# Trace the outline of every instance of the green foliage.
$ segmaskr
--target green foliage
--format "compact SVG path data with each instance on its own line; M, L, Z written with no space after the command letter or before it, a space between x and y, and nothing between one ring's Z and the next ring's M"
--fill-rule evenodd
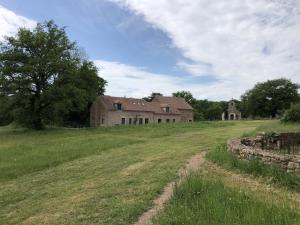
M186 91L178 91L172 94L174 95L172 96L184 98L186 102L188 102L190 104L194 104L196 100L191 93L192 92Z
M146 101L151 102L155 97L156 96L163 96L163 94L157 92L153 92L152 94L151 92L151 95L147 97L142 98Z
M194 121L204 121L205 119L203 112L199 112L199 111L195 109L193 110L194 116Z
M201 100L195 99L191 93L192 92L186 91L180 91L173 93L173 96L180 97L184 98L194 109L194 120L196 121L209 120L222 120L221 116L227 107L227 102L222 101L220 102L214 101L210 101L206 99L205 100Z
M6 125L10 124L13 120L12 114L11 114L9 109L11 108L12 102L9 97L5 96L0 96L0 126Z
M249 161L240 160L235 156L231 153L227 151L227 145L218 145L215 149L211 151L207 154L207 158L213 162L218 164L224 166L229 169L237 169L242 172L255 175L255 176L259 176L272 178L272 182L285 186L291 189L300 192L300 176L296 174L288 173L282 169L276 166L267 165L257 160L253 160Z
M206 119L209 120L221 120L221 116L224 111L222 105L218 103L212 103L206 110L204 113Z
M282 119L283 122L300 122L300 103L296 103L298 104L293 104L285 113Z
M38 24L33 31L23 28L19 30L16 36L6 38L6 41L2 43L2 47L0 53L0 95L5 96L10 98L12 102L10 109L15 119L19 124L36 129L42 129L47 124L59 123L60 124L68 124L78 120L78 117L84 117L79 119L80 123L86 122L87 118L89 105L95 98L97 94L103 94L106 82L97 75L97 68L90 62L82 58L76 44L68 39L64 28L59 28L53 21L49 21L42 24Z
M263 118L270 117L274 117L283 113L283 111L289 108L291 104L299 100L299 95L298 93L299 85L291 82L290 80L284 79L278 79L274 80L269 80L265 82L261 83L257 83L254 88L248 91L241 97L242 101L240 105L242 109L242 113L245 115L250 115L254 117L258 116Z
M155 219L154 224L159 225L171 224L206 225L240 225L245 224L266 225L294 225L298 224L300 217L299 211L286 203L277 205L271 202L262 200L258 198L252 193L248 193L239 189L226 186L221 180L209 179L209 174L192 174L181 185L176 187L174 195L162 213Z
M227 102L219 102L204 100L195 100L193 104L192 105L195 111L202 115L204 120L219 120L223 119L220 117L227 107Z

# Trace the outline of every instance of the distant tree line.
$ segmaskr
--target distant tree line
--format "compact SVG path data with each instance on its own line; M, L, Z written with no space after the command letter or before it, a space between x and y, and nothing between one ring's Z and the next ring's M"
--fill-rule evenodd
M174 93L173 92L173 96L185 98L184 99L193 107L194 111L194 119L195 121L208 120L221 120L222 111L223 113L227 107L227 102L223 101L210 101L206 99L202 100L195 99L191 92L187 91L179 91Z
M293 107L293 112L299 112L295 109L299 109L300 99L298 91L300 87L299 84L293 83L289 80L281 78L282 79L268 80L268 81L256 84L253 89L247 91L241 96L240 100L235 100L238 109L241 111L243 118L255 119L258 118L276 118L280 117L294 104L298 105ZM228 106L228 102L224 101L219 101L199 100L193 97L193 95L188 91L180 91L173 93L173 96L182 97L194 108L194 120L220 120L222 112L226 110ZM293 113L292 119L300 117L297 113Z

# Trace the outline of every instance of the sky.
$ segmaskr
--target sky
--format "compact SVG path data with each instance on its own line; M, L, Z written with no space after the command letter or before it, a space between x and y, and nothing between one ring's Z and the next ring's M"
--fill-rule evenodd
M77 42L78 46L82 48L99 69L99 75L108 81L106 95L133 97L139 98L147 96L154 92L159 92L170 96L173 92L184 90L190 91L196 98L214 100L228 100L232 98L239 99L240 95L251 88L258 82L284 77L300 84L300 0L162 0L158 1L150 0L6 0L0 0L0 41L4 41L4 36L14 35L20 27L34 28L37 22L42 22L52 19L61 27L65 26L70 39Z

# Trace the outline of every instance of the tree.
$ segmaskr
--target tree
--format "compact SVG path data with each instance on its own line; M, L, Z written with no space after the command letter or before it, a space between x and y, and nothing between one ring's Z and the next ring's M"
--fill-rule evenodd
M7 125L12 122L13 119L9 109L11 108L11 101L9 97L3 96L0 95L0 126Z
M163 96L163 94L156 92L152 92L150 96L142 98L146 101L149 102L150 102L157 96Z
M210 106L206 109L205 110L204 115L206 120L221 120L222 117L221 116L224 111L222 104L219 102L211 102Z
M178 91L172 94L174 95L172 96L184 98L186 102L189 102L187 103L191 104L195 103L195 99L192 94L191 92L187 91Z
M87 110L88 106L95 98L97 94L103 94L106 81L97 76L97 68L90 62L83 58L75 43L70 41L67 36L64 28L60 28L52 21L43 23L39 23L33 31L24 28L20 29L15 37L7 37L5 42L1 43L0 58L0 95L5 96L10 98L12 102L12 113L17 123L36 129L42 129L48 123L52 123L63 122L66 118L71 119L72 115L82 112Z
M241 105L250 115L255 116L266 117L270 117L274 118L277 115L282 115L283 111L289 108L292 103L296 102L299 98L298 90L300 85L290 82L292 81L285 79L277 79L275 80L269 80L263 83L257 83L254 88L248 91L241 97L242 101Z

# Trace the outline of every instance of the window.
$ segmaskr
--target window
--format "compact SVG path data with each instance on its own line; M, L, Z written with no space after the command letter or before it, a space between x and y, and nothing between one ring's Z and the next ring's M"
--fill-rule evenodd
M161 123L161 119L158 119L158 123Z
M170 108L168 107L163 107L163 109L162 107L163 111L169 113L170 112Z
M122 110L122 104L120 103L114 103L114 108L118 110Z
M143 118L139 118L139 124L143 124Z
M149 119L147 118L145 118L145 124L148 124L149 123Z
M192 122L192 120L189 120L189 122Z
M129 124L132 124L132 118L129 118Z
M105 120L103 117L101 123L104 124Z
M173 119L173 123L177 122L176 121L176 119Z
M169 123L170 121L170 119L166 119L166 122Z
M124 118L121 119L121 124L125 125L124 124L126 123L126 119Z

